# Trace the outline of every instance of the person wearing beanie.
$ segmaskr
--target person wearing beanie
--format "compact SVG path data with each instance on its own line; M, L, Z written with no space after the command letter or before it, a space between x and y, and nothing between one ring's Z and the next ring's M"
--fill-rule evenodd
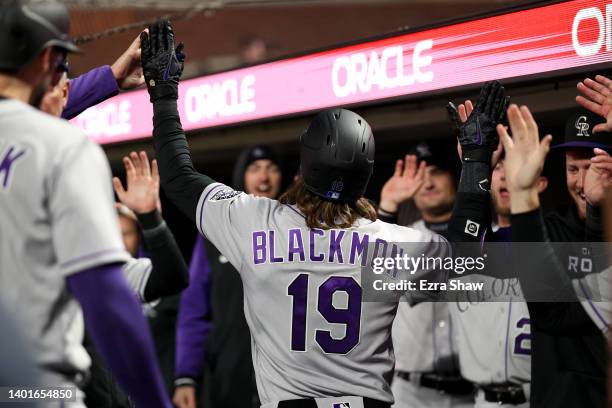
M175 386L174 403L180 408L196 408L196 395L200 396L197 406L213 407L242 408L259 407L259 402L251 358L251 340L243 309L243 289L239 274L222 254L207 240L199 235L196 240L190 266L190 285L183 293L179 309L176 339ZM243 150L238 157L234 166L233 179L234 189L261 197L277 198L280 192L282 179L279 160L272 150L266 146L253 146ZM203 396L198 390L203 381Z

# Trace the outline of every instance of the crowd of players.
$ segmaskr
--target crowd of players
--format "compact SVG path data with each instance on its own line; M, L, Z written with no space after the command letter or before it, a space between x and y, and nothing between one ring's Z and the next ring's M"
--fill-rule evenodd
M376 324L366 319L379 313L363 308L360 347L368 341L367 331L376 326L381 346L362 359L349 356L366 351L337 352L335 339L308 346L333 350L313 357L316 369L294 366L278 343L269 344L276 361L251 342L270 341L264 332L269 328L256 311L266 307L274 317L276 304L254 299L245 310L245 298L253 298L264 283L245 280L241 249L256 242L232 241L235 220L272 217L278 198L300 216L302 191L303 174L297 174L288 195L281 196L282 175L278 158L268 146L247 148L236 161L232 189L194 172L176 109L177 88L184 57L167 22L154 26L137 38L112 66L101 67L69 82L66 55L77 50L67 37L67 12L55 3L30 5L17 1L0 9L6 37L25 35L13 27L32 32L25 49L0 51L0 204L4 216L0 230L0 288L2 307L7 309L32 349L2 347L8 362L0 375L2 386L75 385L85 393L66 406L113 407L169 407L169 392L178 408L212 407L311 406L309 398L320 398L317 406L384 407L394 398L396 407L511 406L559 407L604 406L606 391L606 338L611 310L606 302L585 301L563 302L534 302L521 290L543 265L562 292L584 276L575 264L576 253L537 254L521 267L526 273L513 277L486 277L512 296L475 302L401 302ZM412 227L421 239L441 235L454 242L462 232L484 242L577 242L577 254L604 270L584 243L603 240L601 209L612 185L612 81L601 76L578 83L577 113L567 120L564 141L553 146L565 158L566 184L573 203L565 212L541 216L538 196L549 183L542 170L551 140L540 136L528 108L511 105L500 83L487 83L474 106L471 101L448 106L460 147L425 140L395 165L395 170L382 189L376 212L379 221ZM154 141L165 192L201 230L188 268L162 216L159 203L160 169L143 151L125 156L126 186L116 177L112 181L118 201L113 210L109 167L100 149L68 123L52 117L70 118L123 90L146 84L154 107ZM181 293L176 325L156 335L157 354L142 312L160 313L156 301ZM465 214L480 222L475 234L462 230ZM401 209L414 205L420 218L408 224ZM297 297L297 278L289 288L275 294L277 298ZM373 215L368 204L354 204L361 216L355 225ZM392 321L392 349L383 332L384 322ZM176 345L160 353L162 338L176 338ZM316 354L292 341L290 353ZM276 322L280 330L293 330L292 322ZM317 383L317 377L334 381L327 389ZM500 122L507 113L511 138ZM341 323L343 317L330 312L328 321ZM305 135L322 125L318 116ZM328 115L351 117L348 111L334 111ZM243 213L232 213L226 203L242 208ZM388 233L400 241L402 228ZM35 29L39 18L52 25Z

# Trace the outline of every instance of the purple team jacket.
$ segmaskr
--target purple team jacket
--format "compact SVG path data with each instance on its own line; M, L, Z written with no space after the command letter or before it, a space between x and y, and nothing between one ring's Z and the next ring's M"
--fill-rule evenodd
M75 117L88 108L104 101L118 94L119 90L117 82L111 70L110 66L105 65L94 69L72 80L69 92L67 105L62 114L62 118L70 120Z
M194 379L199 378L202 374L205 351L205 346L208 335L212 327L210 297L210 280L211 270L204 242L204 238L199 235L196 239L189 269L190 280L189 285L182 293L177 323L175 373L176 378L182 378L186 377Z

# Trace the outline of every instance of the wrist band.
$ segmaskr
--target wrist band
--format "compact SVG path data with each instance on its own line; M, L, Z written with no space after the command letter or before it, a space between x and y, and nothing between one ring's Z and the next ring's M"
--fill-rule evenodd
M379 206L378 209L378 213L382 215L392 217L392 216L396 216L398 212L397 211L393 212L388 211Z

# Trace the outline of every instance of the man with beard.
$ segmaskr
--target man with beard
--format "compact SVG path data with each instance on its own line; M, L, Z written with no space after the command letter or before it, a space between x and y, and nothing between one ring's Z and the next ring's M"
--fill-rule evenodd
M65 6L55 2L9 1L0 6L0 27L3 44L0 49L0 122L3 132L0 138L0 242L0 296L13 313L26 325L36 361L43 371L42 386L72 386L76 400L70 407L82 407L82 394L78 389L85 382L90 361L81 344L83 329L81 309L94 342L121 384L134 398L138 405L149 407L171 407L155 359L151 337L137 302L122 273L121 267L128 259L117 225L110 182L110 170L102 150L79 131L67 123L37 110L46 91L60 81L68 52L79 51L69 39L69 16Z
M176 371L174 402L179 408L196 408L197 385L203 377L204 387L202 399L208 403L199 404L206 407L246 408L259 406L251 356L251 340L243 309L243 289L239 274L228 261L210 242L199 235L196 241L190 267L191 283L182 296L179 311L177 335ZM234 168L233 184L236 190L241 190L255 196L276 199L280 193L282 178L278 159L272 150L265 146L255 146L244 149L239 156Z
M392 388L395 399L394 407L455 407L472 405L472 385L460 377L453 331L447 304L443 302L425 302L412 307L405 301L399 303L392 333L396 361L395 372ZM399 206L413 198L422 218L409 226L421 231L431 231L444 235L451 217L456 193L456 176L458 169L458 160L447 154L454 149L449 143L440 142L436 143L418 143L411 155L407 155L404 161L397 161L394 175L383 185L378 213L381 220L396 223Z

